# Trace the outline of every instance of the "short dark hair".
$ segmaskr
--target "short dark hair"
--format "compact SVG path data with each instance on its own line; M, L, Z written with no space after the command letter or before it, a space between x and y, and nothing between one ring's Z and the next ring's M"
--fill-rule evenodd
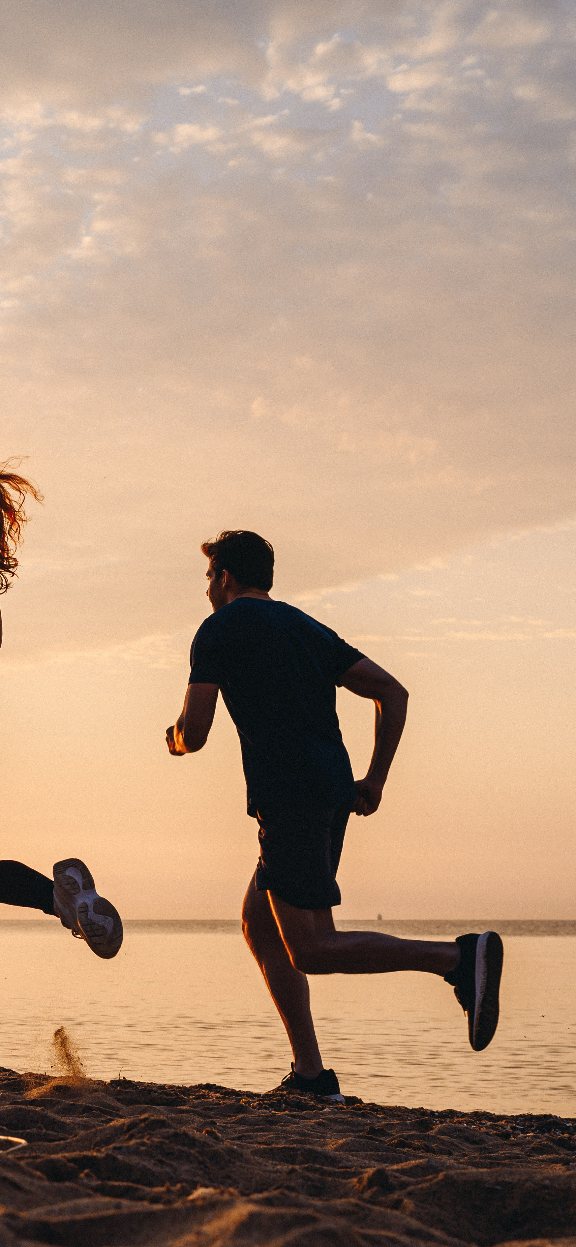
M215 540L203 542L201 548L219 576L224 569L231 573L242 588L252 587L267 591L271 588L273 581L274 553L272 545L257 533L246 530L226 530L221 532Z

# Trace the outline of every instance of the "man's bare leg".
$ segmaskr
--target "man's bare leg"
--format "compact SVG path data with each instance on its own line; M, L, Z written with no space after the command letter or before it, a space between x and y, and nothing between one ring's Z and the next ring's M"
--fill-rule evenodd
M268 892L258 892L253 876L246 893L242 913L242 927L244 936L257 962L286 1030L294 1057L294 1067L297 1073L313 1079L323 1068L311 1013L309 987L305 974L294 967L279 932L278 926L271 909Z
M437 974L443 977L457 966L460 954L457 943L403 939L370 931L336 932L331 910L304 910L295 907L269 892L270 904L282 939L293 966L303 973L323 974L340 973L377 973L412 970Z
M339 933L335 929L331 910L313 911L297 909L268 892L258 892L254 877L251 881L244 900L242 918L244 936L258 964L286 1030L293 1051L295 1071L307 1077L315 1077L323 1068L310 1009L310 996L304 965L313 973L369 973L399 970L419 970L444 975L454 968L459 958L458 946L454 943L405 940L370 932Z

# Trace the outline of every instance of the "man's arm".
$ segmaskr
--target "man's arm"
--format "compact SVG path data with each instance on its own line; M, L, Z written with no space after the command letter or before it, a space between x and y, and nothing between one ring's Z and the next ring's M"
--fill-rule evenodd
M170 753L178 756L199 751L205 744L213 722L218 694L218 685L211 683L193 683L188 685L182 712L175 725L166 729L166 741Z
M406 718L408 693L395 678L369 659L363 658L346 671L341 681L342 686L359 696L372 699L376 709L374 750L366 778L356 782L357 796L355 812L360 815L368 815L376 811L380 803L383 787L402 734Z

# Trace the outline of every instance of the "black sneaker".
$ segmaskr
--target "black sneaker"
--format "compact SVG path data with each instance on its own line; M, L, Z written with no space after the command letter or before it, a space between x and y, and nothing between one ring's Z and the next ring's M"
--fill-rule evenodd
M340 1090L338 1079L333 1069L323 1069L319 1075L314 1078L307 1078L295 1072L293 1062L290 1073L283 1078L280 1086L273 1090L278 1091L284 1091L308 1094L324 1101L336 1103L345 1103L345 1099Z
M470 1044L475 1051L481 1051L489 1045L497 1029L499 1014L499 989L503 959L503 947L501 937L494 931L488 931L482 934L468 934L457 937L456 942L460 948L461 959L457 969L445 976L445 981L454 987L455 996L468 1017L468 1031Z

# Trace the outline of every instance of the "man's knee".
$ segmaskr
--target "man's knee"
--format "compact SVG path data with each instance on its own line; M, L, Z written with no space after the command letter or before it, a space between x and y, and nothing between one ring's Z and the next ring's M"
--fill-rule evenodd
M261 938L265 938L270 929L270 925L273 921L270 911L266 892L262 893L257 890L253 881L248 889L243 902L241 917L241 927L244 938L252 951L254 951Z
M312 959L310 956L310 950L304 946L297 943L293 944L287 945L287 949L290 960L294 968L305 974L312 973L311 965Z
M318 974L327 972L326 952L331 932L323 911L313 911L297 908L272 894L271 903L282 939L293 967L303 973Z
M247 895L244 900L242 908L241 919L241 927L244 938L249 945L251 943L251 939L255 926L255 916L254 907L252 902Z
M297 936L293 936L285 941L290 960L294 968L305 974L320 974L326 972L325 951L321 943Z

